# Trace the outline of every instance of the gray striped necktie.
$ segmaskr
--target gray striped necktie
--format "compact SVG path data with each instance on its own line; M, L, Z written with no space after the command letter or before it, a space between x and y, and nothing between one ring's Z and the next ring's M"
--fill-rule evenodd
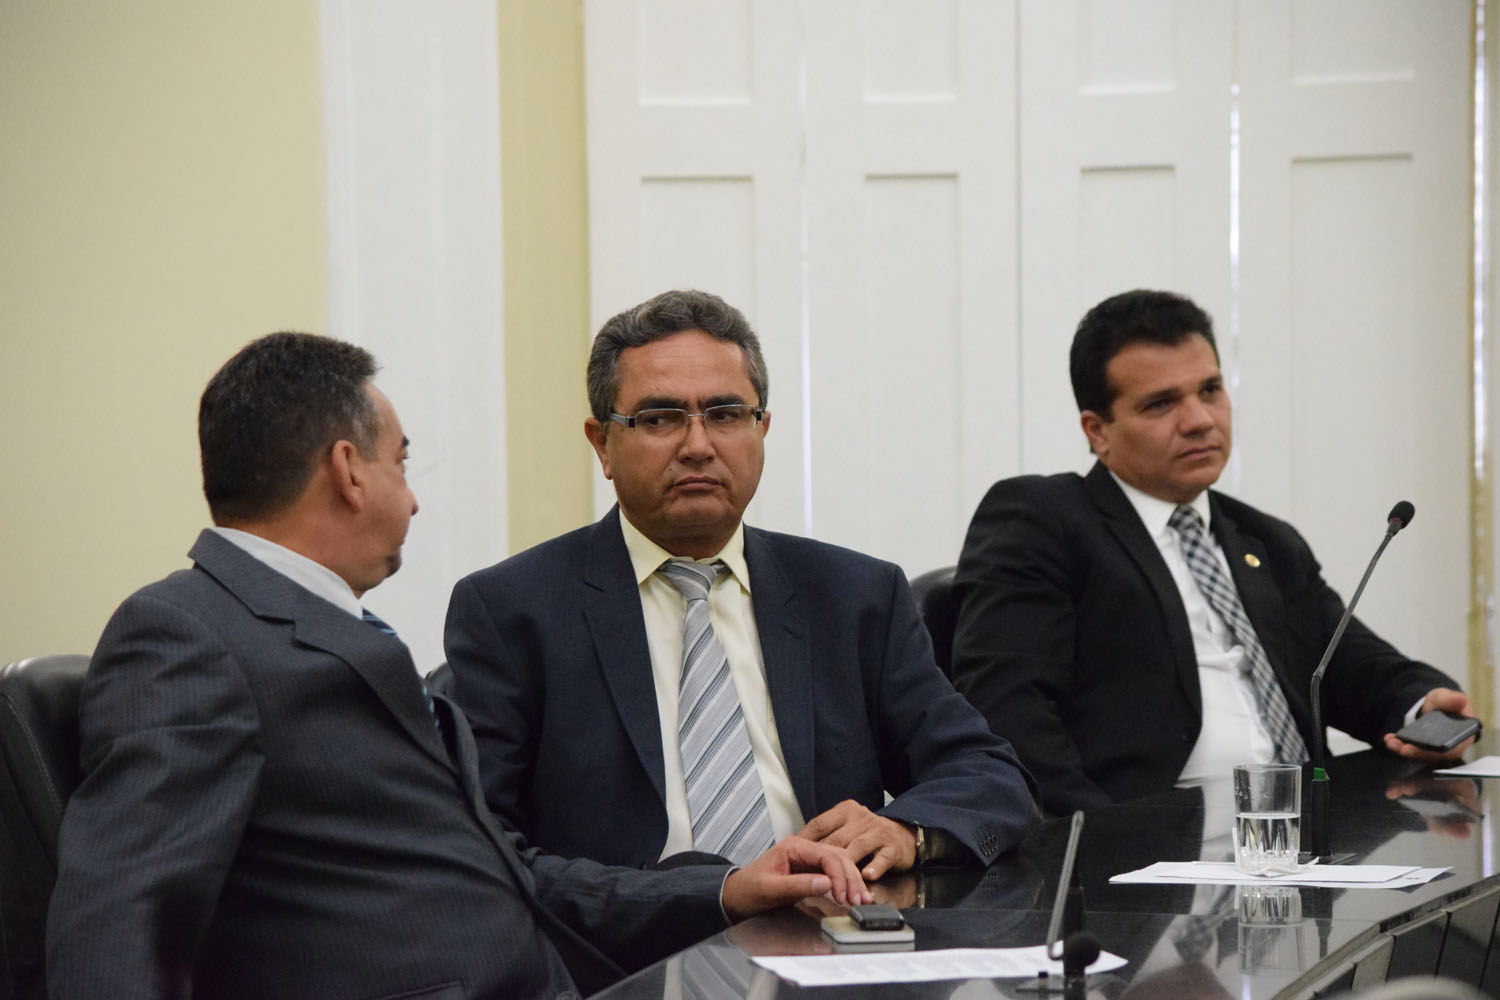
M711 565L675 558L663 564L658 571L684 596L686 603L683 633L683 664L679 692L678 735L694 849L720 855L736 863L747 863L773 844L773 833L747 730L726 654L710 622L708 596L712 584L727 569L720 561Z
M1178 506L1170 517L1169 524L1178 534L1185 559L1200 591L1245 651L1244 668L1249 677L1257 709L1275 747L1275 761L1288 763L1302 763L1308 759L1305 743L1294 722L1287 701L1265 652L1243 607L1235 587L1209 546L1201 518L1190 506Z

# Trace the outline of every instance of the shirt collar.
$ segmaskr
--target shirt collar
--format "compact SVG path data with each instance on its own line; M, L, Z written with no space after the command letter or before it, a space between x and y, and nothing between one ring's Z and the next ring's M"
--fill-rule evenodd
M663 563L676 557L653 541L632 524L621 510L619 520L638 586L654 575ZM747 594L750 590L748 567L744 555L743 523L741 522L723 548L712 557L696 561L704 563L722 561Z
M1202 490L1189 504L1181 505L1151 496L1125 482L1110 469L1111 476L1131 503L1152 538L1157 540L1168 530L1170 517L1178 506L1188 506L1198 513L1206 532L1211 530L1209 490Z
M362 617L362 607L360 601L345 580L329 568L290 549L263 537L237 529L214 526L211 530L265 565L318 596L356 617Z

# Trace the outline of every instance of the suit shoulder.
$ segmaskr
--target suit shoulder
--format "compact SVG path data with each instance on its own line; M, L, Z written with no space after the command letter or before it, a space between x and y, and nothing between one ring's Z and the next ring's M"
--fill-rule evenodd
M1068 472L1049 475L1027 474L1000 479L990 487L981 505L993 503L1048 503L1075 499L1082 500L1085 496L1085 479L1077 473Z
M208 611L207 604L227 597L233 599L222 585L209 574L194 568L185 568L173 572L166 577L143 586L124 599L115 614L162 605L167 605L196 616L202 616Z
M559 566L581 566L593 532L601 527L597 524L590 524L537 544L487 567L465 575L459 582L483 586L504 585L508 580L533 578L540 573L555 572Z
M970 537L976 531L986 534L997 529L1008 531L1063 530L1065 523L1077 522L1097 509L1090 498L1085 479L1074 472L1051 475L1021 475L1000 480L993 484L977 507L970 524Z
M778 560L792 568L811 567L845 574L858 571L881 574L902 573L898 564L849 548L801 536L746 526L747 547L751 545L752 534Z
M1258 536L1271 535L1305 544L1296 528L1286 520L1267 513L1243 501L1216 491L1210 491L1211 500L1219 512L1226 516L1242 531Z

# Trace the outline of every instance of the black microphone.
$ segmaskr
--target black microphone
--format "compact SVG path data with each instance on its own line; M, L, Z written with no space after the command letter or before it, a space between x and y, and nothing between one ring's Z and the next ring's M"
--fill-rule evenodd
M1064 972L1064 1000L1084 1000L1087 987L1087 967L1099 958L1103 948L1098 939L1088 931L1080 930L1068 936L1064 941L1062 957Z
M1396 503L1388 514L1386 533L1371 559L1310 681L1310 695L1313 719L1313 744L1310 748L1313 767L1313 776L1310 794L1309 838L1312 853L1325 863L1332 858L1327 820L1331 784L1325 768L1324 739L1324 725L1322 720L1320 690L1321 680L1379 558L1395 534L1407 526L1414 516L1414 505L1404 500Z

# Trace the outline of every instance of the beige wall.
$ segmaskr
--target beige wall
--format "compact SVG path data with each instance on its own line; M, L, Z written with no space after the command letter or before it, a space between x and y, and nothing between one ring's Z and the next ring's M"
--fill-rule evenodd
M276 328L323 330L327 322L327 264L316 4L303 0L234 4L147 0L116 6L80 0L25 0L0 6L0 246L0 392L6 489L0 538L0 662L42 652L89 651L113 607L132 589L186 564L185 551L208 517L200 494L194 429L197 398L206 379L240 344ZM589 330L582 4L498 0L500 25L510 537L513 552L591 519L592 457L580 429L587 410L582 384Z
M105 5L89 0L18 0L0 5L0 403L4 512L0 543L0 662L39 652L89 651L111 610L129 590L187 562L183 554L208 516L199 491L195 431L196 399L207 378L241 343L276 328L322 329L326 319L326 272L315 5L304 0L271 0L242 4L160 0Z
M525 0L501 0L499 7L501 90L501 139L508 434L509 543L512 553L592 520L592 455L581 428L588 411L583 376L590 334L582 1L538 3Z

